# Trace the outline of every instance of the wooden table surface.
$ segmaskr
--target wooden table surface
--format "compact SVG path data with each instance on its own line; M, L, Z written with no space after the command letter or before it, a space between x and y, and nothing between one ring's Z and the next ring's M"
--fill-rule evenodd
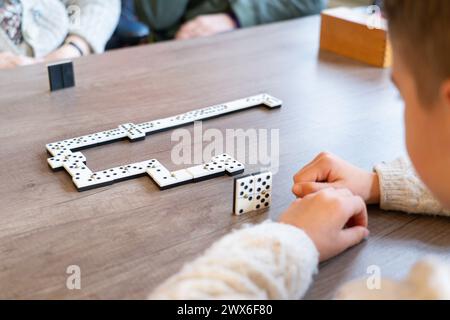
M402 102L389 80L389 70L377 69L326 53L318 52L319 17L304 19L264 26L199 40L167 43L122 50L75 61L77 88L49 94L46 68L41 65L0 72L0 200L0 298L49 299L96 298L141 299L166 278L225 234L246 223L258 223L270 217L276 219L294 198L291 193L292 175L322 150L331 151L367 169L382 160L390 160L405 153L403 139ZM232 178L225 177L161 192L148 177L141 178L81 193L77 192L67 172L53 173L47 165L44 144L116 127L127 122L139 123L259 93L267 92L285 101L282 109L270 112L259 108L203 122L203 129L252 128L280 129L280 169L275 177L273 206L269 211L238 217L232 215ZM374 206L370 211L371 236L369 240L320 266L320 272L306 299L330 299L341 284L351 279L366 276L368 266L379 265L383 276L402 277L417 259L427 254L439 254L445 259L450 259L450 220L381 211ZM139 143L121 142L83 151L90 167L96 170L154 158L175 169L171 162L171 131L151 136ZM66 269L70 264L81 267L81 290L68 290ZM257 166L248 166L248 173L257 170Z

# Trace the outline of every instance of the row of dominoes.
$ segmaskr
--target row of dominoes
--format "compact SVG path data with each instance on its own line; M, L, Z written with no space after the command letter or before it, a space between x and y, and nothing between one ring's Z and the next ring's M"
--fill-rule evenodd
M71 153L67 151L79 151L83 149L93 147L104 144L127 138L131 141L136 141L145 139L146 135L188 124L197 121L203 120L254 107L264 105L269 108L276 108L281 107L282 101L267 94L258 95L226 103L192 111L167 118L139 124L128 123L121 125L117 128L110 130L91 134L75 138L47 144L46 146L48 153L55 157L65 156Z
M119 127L119 128L111 130L96 133L84 136L74 138L53 143L50 143L46 145L47 152L53 156L59 156L69 153L66 151L73 151L80 150L85 148L92 147L116 141L121 140L128 137L128 133L124 128Z
M136 125L130 123L119 126L119 128L101 132L66 140L48 144L46 146L47 151L53 156L58 156L66 154L66 151L74 151L105 144L113 142L127 138L132 141L142 140L145 139L146 134L139 129Z
M219 176L223 175L226 173L233 176L242 173L245 169L244 165L233 158L226 154L225 154L211 158L210 162L204 164L173 172L171 172L161 165L157 164L148 170L147 172L158 185L161 189L165 189L169 187L180 186L178 185L194 182L199 182Z
M85 156L80 152L76 152L67 155L55 157L48 159L48 163L51 168L55 170L63 167L72 177L74 183L79 191L105 186L126 180L136 178L140 176L149 175L159 187L161 189L166 189L193 182L197 182L209 179L221 175L227 174L233 176L241 173L245 170L245 166L227 154L223 154L212 158L210 162L189 168L171 172L163 165L159 161L155 159L100 171L96 172L92 172L87 166Z
M167 118L144 123L137 125L142 131L148 134L180 126L191 123L195 121L205 120L229 113L250 108L261 105L265 105L270 108L276 108L281 106L282 102L275 98L266 94L256 96L238 100L227 103L204 108L177 115Z
M219 105L197 110L167 118L155 121L148 122L136 125L147 134L154 133L159 131L177 127L190 123L221 115L226 113L227 107L226 105Z
M63 167L72 177L74 183L79 191L83 191L108 185L142 176L149 175L161 190L167 189L194 182L198 182L213 178L222 175L226 173L232 176L240 174L245 170L244 165L227 154L223 154L212 158L210 162L189 168L171 172L156 159L146 161L118 167L96 172L92 172L86 165L86 157L80 152L76 152L60 157L55 157L48 160L50 167L56 169ZM264 172L236 178L234 182L234 201L233 210L236 215L240 215L257 210L268 208L271 204L272 182L272 173L268 172Z

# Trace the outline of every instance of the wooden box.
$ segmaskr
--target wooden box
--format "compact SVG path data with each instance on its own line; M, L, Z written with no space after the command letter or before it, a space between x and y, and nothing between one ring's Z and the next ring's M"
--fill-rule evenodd
M386 20L380 17L378 23L371 24L373 17L363 12L347 8L337 8L323 11L322 15L320 45L321 49L325 50L369 64L378 67L389 67L392 62L392 52L388 37Z

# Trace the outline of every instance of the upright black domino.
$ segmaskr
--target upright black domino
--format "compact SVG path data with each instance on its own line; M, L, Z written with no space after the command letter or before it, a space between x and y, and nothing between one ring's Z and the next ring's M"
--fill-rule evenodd
M74 73L73 62L69 61L70 62L64 61L66 62L61 62L53 64L47 66L48 70L50 89L52 92L63 89L69 88L75 86L75 78Z

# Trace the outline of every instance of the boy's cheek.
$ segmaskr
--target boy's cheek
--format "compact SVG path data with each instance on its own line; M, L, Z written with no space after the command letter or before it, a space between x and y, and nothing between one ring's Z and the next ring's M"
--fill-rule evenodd
M426 136L426 131L417 110L414 110L414 106L406 105L405 108L405 134L407 150L410 158L415 168L421 177L427 176L427 168L429 164L427 162L430 160L428 147L429 145L428 140Z
M421 179L432 191L436 191L435 181L437 176L439 176L439 169L440 165L439 156L440 151L435 142L436 138L435 125L432 118L427 113L426 107L417 104L415 105L407 105L405 108L405 134L407 150L414 167Z

